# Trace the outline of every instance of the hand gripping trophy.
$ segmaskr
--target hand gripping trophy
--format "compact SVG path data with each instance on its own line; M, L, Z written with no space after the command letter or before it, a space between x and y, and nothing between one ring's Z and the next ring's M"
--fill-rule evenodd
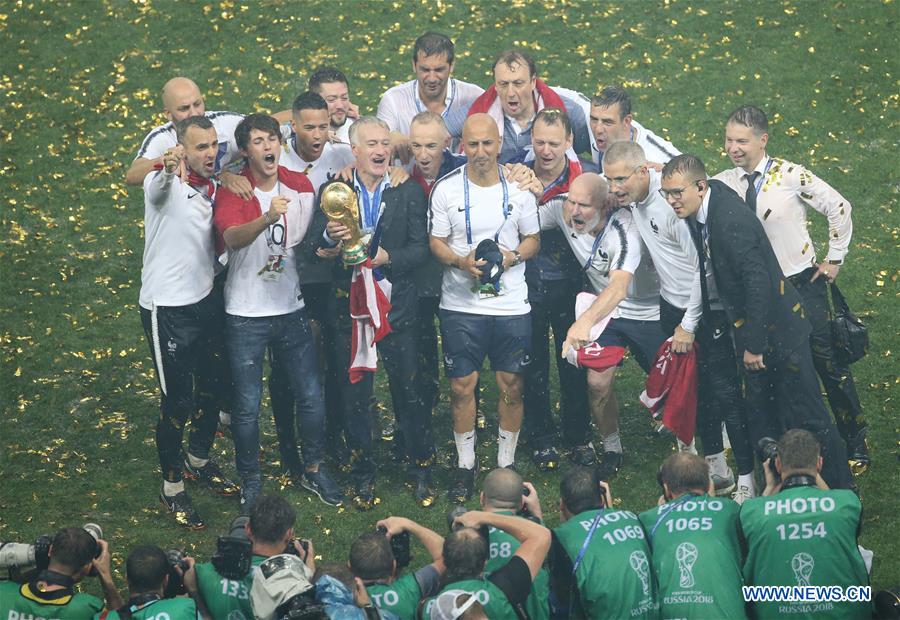
M359 208L355 192L350 186L342 182L333 182L323 190L320 200L320 205L323 211L330 220L340 223L350 231L351 239L343 241L342 258L345 266L354 266L365 262L368 256L366 245L361 240L359 225Z

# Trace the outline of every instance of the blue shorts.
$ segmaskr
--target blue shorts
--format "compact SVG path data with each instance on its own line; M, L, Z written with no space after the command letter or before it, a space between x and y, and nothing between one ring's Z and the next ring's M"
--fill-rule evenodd
M659 321L644 321L621 318L610 319L606 327L596 342L603 346L614 346L627 347L643 370L648 374L652 365L655 361L658 349L667 337L663 332Z
M492 371L522 373L531 360L531 314L504 316L496 316L472 314L441 309L439 312L445 373L448 378L459 378L481 370L486 356L490 359Z

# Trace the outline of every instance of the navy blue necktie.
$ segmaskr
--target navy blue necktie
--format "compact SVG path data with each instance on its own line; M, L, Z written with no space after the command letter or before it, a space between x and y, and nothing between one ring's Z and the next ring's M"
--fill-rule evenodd
M756 213L757 200L756 187L755 188L756 180L760 174L757 170L752 173L743 176L748 180L748 187L745 196L745 202L754 214Z

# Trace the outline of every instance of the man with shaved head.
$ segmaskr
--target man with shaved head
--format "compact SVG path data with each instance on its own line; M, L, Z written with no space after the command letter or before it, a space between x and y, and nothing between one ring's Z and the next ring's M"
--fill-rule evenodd
M523 412L522 397L522 371L530 361L530 307L523 263L540 249L539 226L535 198L531 193L508 183L501 172L498 160L501 141L496 123L486 114L475 114L466 119L463 130L463 146L469 163L448 174L435 184L430 200L430 245L432 253L444 267L440 313L445 371L450 381L454 436L457 448L458 468L449 495L452 501L462 503L472 494L475 476L475 388L485 356L490 357L500 393L498 467L513 465Z
M699 406L697 428L717 495L725 495L736 488L735 477L726 464L720 422L725 421L739 471L740 492L734 498L740 502L753 495L754 455L748 439L740 381L730 335L730 324L719 300L709 300L717 306L704 315L699 284L700 275L697 251L687 225L679 219L660 193L660 173L649 166L643 148L636 143L619 141L609 147L603 160L604 171L618 206L629 207L641 237L651 256L660 280L660 321L663 333L672 336L672 351L679 355L691 351L696 333L699 388Z
M482 510L495 514L519 516L541 522L542 514L540 503L535 487L529 482L524 482L521 476L513 469L499 468L490 472L484 480L480 497ZM505 531L492 526L488 528L489 534L489 557L485 570L489 574L507 564L520 545L519 541ZM529 617L535 620L549 617L549 574L545 568L541 568L533 582L532 591L525 605Z
M539 208L542 229L562 228L570 247L581 265L596 299L575 321L569 329L562 350L564 356L570 348L596 350L596 346L623 349L628 347L641 367L647 372L664 337L659 325L659 284L650 259L642 255L640 236L630 211L626 209L614 210L608 199L607 182L597 174L585 173L574 179L564 204L547 203ZM600 466L605 480L616 474L622 462L622 446L618 430L618 409L613 387L616 365L604 369L588 368L588 397L592 416L603 440L604 448ZM611 320L595 343L590 336L591 327L609 315Z
M243 118L243 114L221 111L206 111L204 97L196 84L188 78L179 76L171 79L164 85L161 94L164 113L169 122L153 129L144 139L137 155L126 173L125 182L130 185L140 185L148 173L162 165L164 153L168 150L181 148L177 145L174 124L186 118L196 116L205 116L214 124L218 138L218 149L215 161L215 171L221 184L249 199L252 193L249 183L241 176L223 170L227 165L242 160L234 136L235 129Z

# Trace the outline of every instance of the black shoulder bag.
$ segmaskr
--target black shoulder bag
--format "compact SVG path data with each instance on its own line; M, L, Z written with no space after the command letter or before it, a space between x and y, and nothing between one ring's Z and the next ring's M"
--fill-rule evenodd
M832 315L831 322L833 350L838 361L848 365L857 361L866 355L869 345L868 330L861 320L851 311L844 297L835 283L828 284L832 306Z

